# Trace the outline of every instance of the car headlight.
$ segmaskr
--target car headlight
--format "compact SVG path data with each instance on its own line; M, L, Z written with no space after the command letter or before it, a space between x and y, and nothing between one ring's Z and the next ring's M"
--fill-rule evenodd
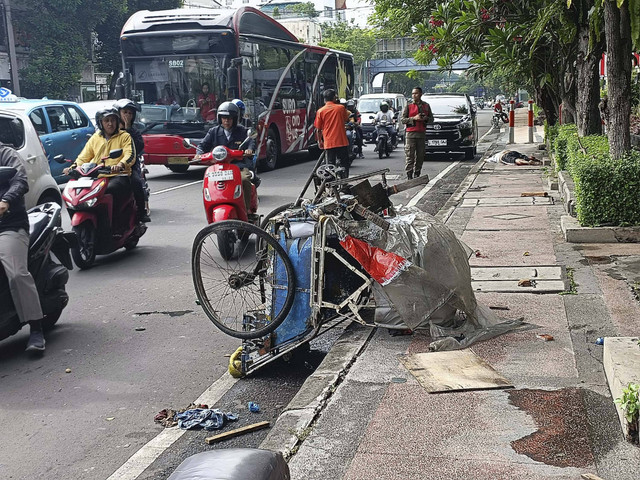
M464 120L464 119L457 125L459 129L463 130L464 129L471 129L472 125L472 121L469 119Z

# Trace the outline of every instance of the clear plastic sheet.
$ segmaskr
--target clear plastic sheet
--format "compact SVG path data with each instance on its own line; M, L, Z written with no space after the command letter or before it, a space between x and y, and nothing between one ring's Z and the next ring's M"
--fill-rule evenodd
M412 263L384 286L378 284L374 292L382 307L376 318L378 327L418 329L429 327L433 340L429 348L434 351L460 349L507 332L533 327L518 320L507 320L499 318L488 307L478 304L471 285L471 275L468 259L473 251L457 238L451 230L432 216L415 208L398 209L398 216L386 219L391 223L391 229L385 231L366 222L337 222L341 236L350 235L378 248L398 255Z

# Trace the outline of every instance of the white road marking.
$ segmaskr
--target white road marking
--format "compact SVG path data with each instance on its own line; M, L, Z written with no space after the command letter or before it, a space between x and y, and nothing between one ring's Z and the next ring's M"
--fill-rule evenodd
M106 480L135 480L166 450L187 431L176 427L167 428L162 431L155 437L142 447L134 454ZM202 393L194 403L201 404L206 404L211 407L220 400L225 393L238 381L226 371L221 377Z
M173 187L161 190L155 192L151 192L150 195L155 195L168 192L193 185L199 184L203 182L203 180L200 180L192 182Z
M435 184L451 170L458 165L462 161L455 161L437 175L437 176L430 180L428 184L421 190L408 202L407 206L412 207L416 205L426 194L429 190L435 186Z

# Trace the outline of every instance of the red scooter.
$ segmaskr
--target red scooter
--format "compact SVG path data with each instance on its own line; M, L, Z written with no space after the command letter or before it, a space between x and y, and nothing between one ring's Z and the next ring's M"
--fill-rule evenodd
M189 164L210 165L205 172L203 184L203 201L208 224L225 220L239 220L259 226L259 217L256 212L258 208L258 198L256 186L252 183L251 190L250 210L247 212L244 201L242 181L240 168L231 162L242 159L247 145L256 136L254 132L250 130L248 138L235 150L222 146L217 146L211 152L204 154L197 160L191 160ZM238 238L229 231L224 239L219 239L219 249L222 257L227 260L231 258ZM195 146L185 139L184 144L186 148L195 148Z
M102 174L111 174L111 169L103 163L86 163L68 172L71 179L67 184L62 195L70 215L72 228L77 235L78 245L71 249L72 256L77 266L82 269L91 268L97 254L108 254L122 247L128 250L135 248L140 238L147 230L146 225L136 221L136 205L132 194L114 211L113 195L104 193L112 177L97 178ZM103 161L109 158L119 158L122 154L122 149L112 151Z

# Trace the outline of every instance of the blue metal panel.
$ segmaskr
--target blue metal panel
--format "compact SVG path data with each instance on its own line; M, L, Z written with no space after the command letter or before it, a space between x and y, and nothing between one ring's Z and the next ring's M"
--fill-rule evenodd
M305 335L312 330L311 319L310 292L312 257L312 237L291 239L287 240L281 237L280 242L287 252L292 263L296 279L296 292L291 310L283 322L275 331L275 339L272 343L272 348L283 344L292 339ZM278 284L283 284L286 278L284 267L281 261L276 266L276 279ZM285 290L275 289L275 302L278 307L282 305L286 294Z

